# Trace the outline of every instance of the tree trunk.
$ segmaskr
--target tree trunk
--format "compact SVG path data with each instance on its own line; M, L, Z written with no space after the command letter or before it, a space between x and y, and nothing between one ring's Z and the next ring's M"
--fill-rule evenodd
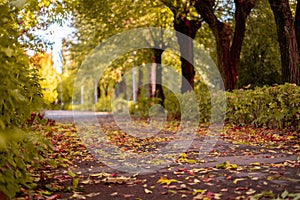
M300 3L298 0L297 2L296 13L295 18L295 22L294 22L296 37L298 50L298 54L299 58L297 72L296 70L295 75L296 81L294 82L298 85L300 85Z
M157 98L161 99L160 102L161 105L164 106L164 102L165 98L163 91L162 84L162 65L161 67L162 54L164 50L160 49L154 49L154 63L156 63L156 79L155 90L155 94Z
M276 1L278 0L269 0L270 5L273 12L276 24L277 30L278 40L280 48L281 55L282 75L282 81L285 82L300 84L300 79L299 58L299 54L295 28L295 26L298 31L299 13L296 17L296 24L294 24L294 20L290 9L288 0ZM297 4L297 9L299 6Z
M298 48L298 52L300 55L300 50L299 52L300 46L300 2L298 1L297 3L296 12L294 25L295 29L296 36Z
M152 64L148 69L148 77L149 81L148 86L149 94L150 98L154 98L155 97L156 83L155 85L156 75L156 66L153 62Z
M246 27L246 20L249 15L255 4L255 0L235 0L235 8L236 6L235 15L235 27L234 34L231 47L230 44L231 43L230 36L230 28L229 24L219 21L214 12L214 7L215 1L211 0L197 0L195 6L197 11L208 25L211 29L216 39L217 51L218 67L222 77L224 84L226 90L232 90L236 88L237 78L237 71L239 66L241 49L245 33Z
M178 32L185 34L185 35L189 37L183 37L178 34L177 35L177 39L179 44L181 56L180 60L181 60L182 79L181 92L184 93L193 89L194 87L194 78L195 74L194 65L193 39L195 38L197 31L201 26L201 22L198 20L189 20L185 18L186 19L174 20L174 29ZM191 62L187 61L184 57L190 60ZM190 84L188 85L187 83L186 85L186 81Z
M137 98L138 98L142 95L144 94L142 94L143 90L142 92L143 84L143 72L140 67L137 67L138 71L138 82L137 86L138 84L137 93Z
M228 24L219 22L217 26L212 28L214 35L216 39L217 49L217 56L218 64L222 79L223 79L224 85L226 90L232 90L236 88L237 76L237 69L236 64L238 64L238 62L233 62L233 56L231 55L230 46L230 28Z

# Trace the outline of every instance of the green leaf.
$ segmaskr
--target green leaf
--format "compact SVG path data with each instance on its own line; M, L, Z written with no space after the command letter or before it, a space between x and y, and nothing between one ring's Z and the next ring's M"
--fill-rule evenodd
M0 118L0 127L3 131L5 128L5 124Z
M17 89L16 89L12 91L12 93L16 99L20 100L21 101L26 101L26 98L22 95L21 95L19 90Z
M286 189L285 191L281 193L281 197L284 199L289 196L289 193Z
M73 178L77 176L76 175L74 172L70 171L69 170L68 175L69 175Z
M72 183L73 189L74 189L78 188L79 180L78 178L74 178L72 179Z
M5 56L12 57L13 51L13 49L7 48L2 48L1 51L2 51L7 55Z

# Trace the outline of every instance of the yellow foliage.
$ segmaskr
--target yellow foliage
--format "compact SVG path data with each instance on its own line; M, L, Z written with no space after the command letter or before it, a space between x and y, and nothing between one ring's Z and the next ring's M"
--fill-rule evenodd
M51 54L43 53L39 53L41 54L35 54L31 59L31 67L37 69L39 73L41 79L40 84L43 89L43 97L45 101L45 102L49 104L54 102L57 101L58 94L57 87L59 83L59 75L54 68Z

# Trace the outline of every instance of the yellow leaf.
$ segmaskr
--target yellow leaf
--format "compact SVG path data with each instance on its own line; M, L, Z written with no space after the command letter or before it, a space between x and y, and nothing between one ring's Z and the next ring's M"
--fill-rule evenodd
M193 183L194 182L195 183L199 183L202 182L198 179L194 179Z
M250 189L245 193L248 195L250 195L256 193L256 191L252 189Z
M160 178L157 182L157 183L169 185L174 182L178 182L178 180L172 179L168 179L165 177L160 177Z
M92 182L91 181L90 179L87 179L80 182L80 183L84 184L88 184Z
M144 190L146 194L152 194L152 191L146 188Z
M294 139L294 136L287 136L288 141L289 140Z
M215 193L214 195L214 199L221 199L222 194Z
M187 154L185 153L181 153L180 156L180 158L186 158L187 156Z
M196 163L196 160L190 159L188 159L187 162L190 163Z
M253 162L255 163L250 163L250 165L254 166L258 166L262 164L259 162Z
M232 164L228 161L221 163L216 165L216 168L219 169L237 169L238 165L236 164Z
M236 184L237 184L237 182L244 180L246 179L243 178L238 178L234 180L233 183Z
M202 194L204 194L207 190L198 189L194 189L193 191L193 195Z

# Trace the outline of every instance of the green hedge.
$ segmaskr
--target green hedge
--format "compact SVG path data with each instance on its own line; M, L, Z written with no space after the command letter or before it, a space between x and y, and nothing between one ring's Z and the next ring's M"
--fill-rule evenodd
M300 124L300 87L292 84L287 84L270 87L266 86L253 89L240 89L230 92L226 92L226 112L221 110L224 109L222 98L221 91L211 94L206 87L198 87L194 90L198 100L199 110L192 107L194 104L189 102L191 94L175 94L168 91L165 92L165 100L164 105L169 119L180 119L181 115L181 111L180 102L184 102L186 106L191 106L191 108L186 107L185 109L193 109L199 113L199 118L201 123L206 123L211 121L211 110L215 109L217 115L212 118L217 121L222 120L223 116L216 116L220 113L226 113L225 121L231 123L238 125L252 125L257 127L282 128L289 127L295 129L299 128ZM149 117L149 108L153 105L158 103L160 99L150 99L142 95L134 105L133 101L129 103L125 100L118 100L115 102L115 106L122 107L121 105L128 107L131 114L142 117ZM110 97L104 99L100 99L96 106L96 111L110 111L112 110ZM193 118L194 114L189 111L189 117ZM213 97L214 102L212 107L211 97ZM81 106L82 110L87 109L83 106Z
M286 84L270 87L265 86L263 87L257 87L254 89L248 90L242 89L231 92L227 92L227 108L226 119L230 122L239 125L244 125L265 126L271 128L284 128L289 127L295 129L299 128L300 124L300 87L292 84Z
M300 127L300 87L292 84L288 84L269 87L266 86L262 87L257 87L254 89L240 89L230 92L226 92L226 112L225 121L237 125L252 125L256 127L283 128L290 127L288 128L296 129ZM203 123L210 122L211 118L211 111L213 107L217 112L222 113L223 106L220 104L225 104L222 100L221 95L217 92L211 95L208 90L202 88L200 89L194 89L198 100L200 118L200 122ZM168 92L165 93L166 98L164 103L169 119L178 119L181 117L179 101L188 103L189 95L185 95L179 94L177 99L175 94ZM147 113L150 104L148 100L143 99L138 101L137 106L133 113ZM214 116L214 120L219 120L223 117ZM211 96L214 98L214 103L212 108ZM188 112L190 113L192 118L192 112Z

